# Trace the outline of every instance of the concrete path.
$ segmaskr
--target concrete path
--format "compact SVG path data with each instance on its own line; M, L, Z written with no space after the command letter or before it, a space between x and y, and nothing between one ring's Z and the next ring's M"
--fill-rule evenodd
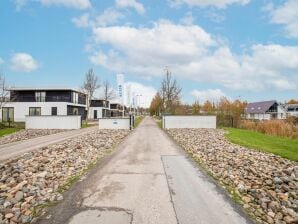
M157 126L151 118L145 118L139 127L119 145L117 151L91 171L84 179L76 184L70 191L65 194L65 199L40 219L38 223L47 224L51 223L62 224L148 224L172 224L176 223L183 224L239 224L250 223L236 207L232 204L227 196L185 156L184 152L161 130Z
M2 145L0 145L0 161L2 161L6 160L10 158L16 157L28 152L39 149L43 147L63 141L68 139L71 138L79 136L85 133L87 133L97 129L99 127L96 126L92 127L76 130L67 131L49 135L34 138L26 140L11 143Z

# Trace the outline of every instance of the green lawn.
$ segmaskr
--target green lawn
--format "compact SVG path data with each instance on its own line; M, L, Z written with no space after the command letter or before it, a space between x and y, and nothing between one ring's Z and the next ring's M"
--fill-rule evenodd
M268 135L248 130L243 129L229 128L224 128L230 132L226 136L231 142L250 148L266 152L269 152L280 156L294 161L298 161L298 139L292 139L273 136Z
M135 128L140 124L144 117L143 116L140 116L136 117L136 118L134 122L134 128Z
M22 129L18 128L3 128L5 129L0 129L0 137L5 136L3 135L7 135L18 131Z
M162 129L163 129L162 119L161 121L160 119L157 123L158 127Z

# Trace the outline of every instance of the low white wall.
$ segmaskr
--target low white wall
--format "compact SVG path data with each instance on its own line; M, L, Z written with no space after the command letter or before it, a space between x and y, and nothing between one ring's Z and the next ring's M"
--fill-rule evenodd
M81 127L81 116L26 116L25 121L25 125L26 129L80 129Z
M130 119L128 118L102 118L104 119L99 119L99 129L130 129Z
M176 115L178 116L165 115L167 116L163 116L163 128L167 129L176 128L211 128L215 129L216 127L216 116L182 116Z

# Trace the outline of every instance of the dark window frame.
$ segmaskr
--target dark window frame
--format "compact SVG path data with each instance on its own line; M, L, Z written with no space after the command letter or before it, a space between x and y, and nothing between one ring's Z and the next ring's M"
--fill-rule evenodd
M29 107L29 116L41 116L41 107ZM35 109L34 110L33 114L31 114L31 109ZM38 108L40 112L38 115L37 110Z
M46 91L36 91L35 94L35 101L38 102L46 102Z
M57 116L58 114L58 108L56 107L51 107L51 115L53 116Z
M4 109L8 109L8 111L12 109L13 111L13 117L11 121L10 119L10 122L14 122L14 107L2 107L2 122L7 122L8 122L8 118L6 121L4 121L3 117L4 119L3 112L4 114ZM8 113L9 115L9 112Z

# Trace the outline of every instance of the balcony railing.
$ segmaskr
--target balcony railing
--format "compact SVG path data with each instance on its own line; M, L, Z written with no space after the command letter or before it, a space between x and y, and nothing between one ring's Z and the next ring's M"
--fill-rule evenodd
M18 96L16 97L12 97L11 100L13 102L71 102L70 97L60 96L50 96L42 97L24 96Z

